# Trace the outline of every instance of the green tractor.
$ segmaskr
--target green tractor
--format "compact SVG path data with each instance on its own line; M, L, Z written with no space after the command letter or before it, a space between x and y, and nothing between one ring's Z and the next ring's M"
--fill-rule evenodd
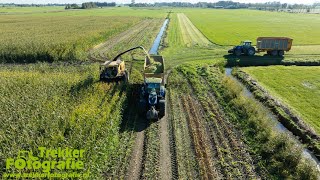
M235 55L238 56L239 56L243 54L246 55L250 56L254 56L256 51L255 52L255 48L251 45L252 42L248 40L244 41L243 42L242 40L241 45L236 46L232 49L231 49L227 52Z

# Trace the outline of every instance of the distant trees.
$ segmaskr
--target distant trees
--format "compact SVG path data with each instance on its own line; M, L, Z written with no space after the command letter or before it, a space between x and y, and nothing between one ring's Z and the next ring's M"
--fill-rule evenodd
M109 3L105 2L95 2L95 4L99 7L115 7L116 5L116 3L114 2Z
M297 4L293 4L283 3L283 4L277 1L262 3L241 3L232 1L228 0L230 1L219 1L214 3L202 2L195 3L183 2L163 2L151 4L149 3L137 3L127 4L131 7L182 7L203 8L216 8L233 9L246 8L262 10L274 11L278 11L282 9L306 9L310 11L310 8L314 8L318 6L320 6L320 3L314 3L313 5Z
M75 4L67 4L65 7L65 9L88 9L102 7L112 7L116 6L116 3L114 2L109 3L105 2L84 2L86 3L82 3L81 8L79 5Z
M65 8L66 9L80 9L80 7L76 4L70 4L72 5L68 4L67 4Z
M82 3L82 7L80 8L85 9L97 8L98 6L93 2L85 2L87 3Z

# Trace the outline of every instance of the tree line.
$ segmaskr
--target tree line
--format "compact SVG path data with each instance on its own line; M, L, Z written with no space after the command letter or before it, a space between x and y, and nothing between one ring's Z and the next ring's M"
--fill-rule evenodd
M67 4L65 7L65 9L88 9L102 7L112 7L116 6L116 3L114 2L109 3L105 2L86 2L81 4L81 8L78 4Z
M303 9L320 7L320 3L315 3L311 5L301 4L295 4L281 3L276 1L272 2L260 3L242 3L231 1L219 1L214 3L202 2L195 3L181 2L164 2L151 4L149 3L139 3L129 4L130 7L181 7L202 8L217 8L232 9L247 8L263 10L269 10L290 9Z

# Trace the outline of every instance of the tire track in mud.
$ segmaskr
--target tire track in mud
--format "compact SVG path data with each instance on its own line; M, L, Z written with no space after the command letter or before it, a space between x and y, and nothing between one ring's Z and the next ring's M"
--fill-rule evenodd
M160 132L160 157L159 162L160 160L160 171L161 179L172 179L172 164L172 155L170 151L171 148L170 147L172 144L170 142L169 136L172 137L172 135L168 128L169 124L168 119L169 121L168 110L168 99L170 99L166 97L166 104L165 108L166 108L165 112L166 112L165 116L160 119L159 121L160 129L159 134Z
M167 96L166 107L166 108L168 128L169 138L169 144L171 159L170 158L171 164L171 179L178 179L179 175L178 172L178 168L176 146L176 138L174 134L174 128L171 116L172 114L172 108L171 99L168 92Z
M142 175L143 166L145 159L146 145L146 141L147 141L145 132L146 124L138 121L140 121L142 120L138 117L137 116L138 120L136 121L138 128L137 126L138 132L136 132L136 138L134 143L130 161L129 166L129 170L128 168L127 174L125 179L130 179L135 180L140 179L140 178Z
M199 179L199 173L198 164L196 160L196 154L195 149L191 141L191 132L190 127L186 118L186 114L184 113L184 109L182 103L181 98L179 98L174 94L170 90L170 108L172 112L170 119L172 126L172 136L174 139L174 146L172 146L174 153L172 153L174 162L172 168L173 166L173 171L176 175L172 178L181 179L185 178L188 179Z

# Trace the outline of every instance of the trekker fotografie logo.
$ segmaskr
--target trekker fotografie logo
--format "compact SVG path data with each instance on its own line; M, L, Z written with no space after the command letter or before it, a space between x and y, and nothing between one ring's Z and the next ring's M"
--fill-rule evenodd
M35 156L32 151L20 150L16 158L6 158L6 170L9 171L20 172L18 173L6 173L2 176L6 178L13 177L59 177L63 178L68 177L79 177L88 178L90 173L85 173L81 174L79 172L84 170L84 163L82 160L84 156L85 151L82 149L75 149L67 148L63 149L60 147L56 149L52 149L44 147L38 147L38 154L39 155Z

